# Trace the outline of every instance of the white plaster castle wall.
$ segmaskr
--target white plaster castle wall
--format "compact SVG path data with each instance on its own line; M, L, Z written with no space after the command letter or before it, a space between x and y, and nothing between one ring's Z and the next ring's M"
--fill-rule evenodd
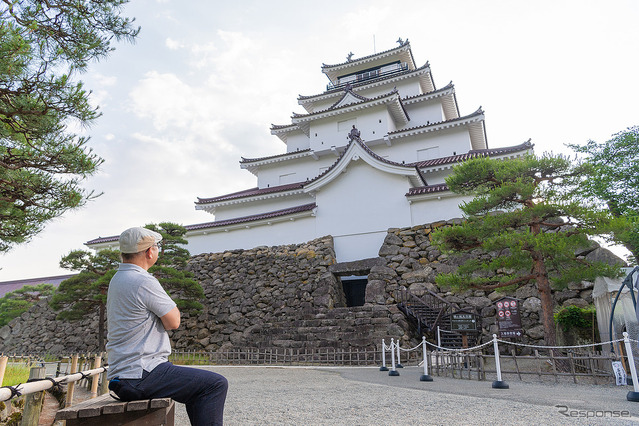
M316 160L310 156L289 161L285 161L271 164L260 167L258 174L258 187L263 188L277 186L281 184L281 180L290 175L291 181L286 183L302 182L306 180L315 178L319 173L320 169L331 166L337 160L337 156L333 155L325 155Z
M277 197L251 202L246 202L239 204L235 204L224 206L217 206L215 213L215 221L227 220L263 213L275 211L311 203L315 201L309 194L300 194L295 196L283 197ZM212 215L210 220L213 220Z
M187 248L192 255L207 253L223 252L227 250L240 249L248 249L263 245L270 246L298 243L302 241L309 241L316 238L315 225L315 217L298 218L294 221L277 222L270 225L253 226L229 231L213 232L209 229L207 234L189 234L188 239L189 243Z
M288 133L287 138L286 147L287 145L287 152L294 152L298 150L304 150L309 148L309 138L303 132L299 131L293 131Z
M454 129L405 137L392 140L390 147L382 145L375 147L375 151L378 155L385 156L389 159L396 162L406 161L408 163L426 160L426 149L431 148L438 147L438 154L434 158L443 157L466 153L470 144L470 138L467 130L464 126Z
M346 235L334 236L334 246L337 262L343 262L354 261L368 258L377 257L380 249L387 234L387 230L375 232L354 234Z
M440 98L432 101L426 101L406 106L406 109L411 120L410 121L407 126L410 127L418 125L423 125L428 122L433 123L443 121L444 117L440 101Z
M424 224L442 220L448 220L454 218L459 218L464 216L458 206L461 202L470 200L473 197L463 197L456 195L451 196L450 193L444 193L438 196L434 193L434 197L424 200L414 201L411 205L411 226Z
M401 227L410 225L410 211L405 195L409 187L406 177L394 175L377 170L360 159L351 163L343 174L337 179L325 186L316 194L317 210L317 235L331 235L336 239L346 236L366 234L373 232L385 231L390 227Z

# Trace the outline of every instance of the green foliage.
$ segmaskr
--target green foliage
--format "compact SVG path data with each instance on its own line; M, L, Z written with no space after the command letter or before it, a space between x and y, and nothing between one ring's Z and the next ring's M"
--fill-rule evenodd
M634 256L634 262L639 263L639 126L635 126L613 135L611 139L603 143L598 143L591 140L584 146L568 145L577 152L585 155L586 163L590 165L588 178L583 181L579 194L587 201L593 197L606 204L613 215L627 219L627 227L615 234L616 240L626 246Z
M433 241L443 249L450 252L469 251L480 247L484 252L495 252L501 256L473 258L462 265L456 273L438 276L438 283L463 289L469 287L492 289L524 284L534 279L533 264L535 260L543 260L548 275L556 288L562 288L570 282L593 279L597 276L617 275L617 269L601 263L591 263L575 257L574 252L588 245L588 236L612 229L614 222L608 212L585 205L572 198L573 189L581 182L582 165L574 165L564 157L543 156L539 158L529 155L523 158L505 161L483 158L473 159L455 167L454 172L447 180L448 187L455 192L476 197L460 206L466 217L463 225L439 229L433 233Z
M89 126L101 114L90 104L89 94L80 82L74 80L75 75L86 70L89 62L107 57L112 48L113 40L124 39L133 40L140 30L133 27L131 20L120 16L120 10L127 0L60 0L53 2L43 2L39 0L6 0L0 4L0 127L0 241L0 252L7 251L15 244L24 242L40 231L48 221L82 205L96 195L80 187L81 180L95 173L103 160L87 147L88 138L72 133L70 125Z
M189 252L184 246L189 243L184 237L186 230L183 226L167 222L163 222L156 225L151 223L145 227L161 234L163 239L160 245L160 254L157 263L149 269L149 273L153 274L160 282L165 290L169 293L181 311L196 313L202 309L202 304L197 300L203 298L204 294L200 285L194 278L194 274L185 269L190 256Z
M595 310L594 306L590 306L586 308L582 308L572 305L571 306L563 307L554 314L554 319L557 324L561 326L564 331L568 331L574 329L591 330L594 324L594 320Z
M539 157L530 154L521 158L504 161L486 158L473 159L454 167L454 173L445 180L452 191L475 197L460 206L467 220L458 226L440 228L432 234L433 242L448 253L473 252L473 256L461 264L457 271L437 276L437 284L460 290L469 288L510 290L533 281L540 292L546 338L549 344L555 344L555 333L552 319L553 305L550 288L560 289L572 282L591 281L598 276L617 276L620 269L600 262L590 262L574 254L589 245L588 236L614 232L618 226L608 211L583 202L575 193L575 189L583 182L587 165L572 162L565 157L546 155Z
M8 363L6 368L4 377L1 384L3 386L14 386L22 383L26 383L29 378L30 371L31 365L26 364L22 364Z
M98 327L98 351L103 352L105 348L104 335L105 308L109 281L114 274L120 260L119 251L105 249L94 254L88 251L76 250L63 257L60 263L61 267L75 271L79 271L80 273L62 282L50 302L50 307L59 312L56 318L64 320L78 320L83 318L89 313L98 310L99 316Z
M59 265L63 268L80 272L80 273L62 282L52 298L50 305L54 310L60 311L57 318L67 320L75 320L84 318L87 313L105 304L109 281L115 272L120 260L120 256L118 251L106 249L94 254L88 251L76 250L63 257Z
M55 290L54 286L50 284L39 284L34 286L27 285L15 291L7 293L4 297L0 298L0 327L2 327L12 320L25 312L41 299L51 296Z

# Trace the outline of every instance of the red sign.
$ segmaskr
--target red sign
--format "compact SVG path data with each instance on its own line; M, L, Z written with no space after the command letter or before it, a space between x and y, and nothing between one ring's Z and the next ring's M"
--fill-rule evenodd
M499 329L499 336L503 338L505 337L512 338L521 337L523 334L520 315L518 307L518 300L513 298L505 297L496 302L497 312L497 322Z

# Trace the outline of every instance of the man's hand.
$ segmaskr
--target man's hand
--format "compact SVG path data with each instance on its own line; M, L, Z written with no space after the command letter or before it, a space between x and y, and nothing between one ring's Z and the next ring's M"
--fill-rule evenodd
M176 307L160 318L165 329L166 330L172 330L177 329L180 325L180 321L181 321L179 309Z

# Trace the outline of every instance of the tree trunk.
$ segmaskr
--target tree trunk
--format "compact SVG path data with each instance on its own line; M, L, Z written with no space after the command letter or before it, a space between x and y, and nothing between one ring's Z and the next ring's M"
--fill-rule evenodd
M540 294L542 313L542 323L544 327L546 345L552 346L556 346L556 333L553 312L554 314L554 303L552 296L551 288L547 270L544 262L543 255L535 250L530 251L533 262L533 274L535 277L537 288ZM538 220L534 217L533 224L529 227L533 235L537 235L542 231Z
M98 343L99 349L98 349L100 353L105 351L104 335L105 309L105 305L102 303L100 303L99 308L99 315L98 338Z
M542 259L534 259L534 267L536 278L536 283L540 294L542 313L542 323L544 327L546 345L555 346L556 344L556 333L553 312L554 314L554 302L552 298L550 283L546 271L544 263Z

